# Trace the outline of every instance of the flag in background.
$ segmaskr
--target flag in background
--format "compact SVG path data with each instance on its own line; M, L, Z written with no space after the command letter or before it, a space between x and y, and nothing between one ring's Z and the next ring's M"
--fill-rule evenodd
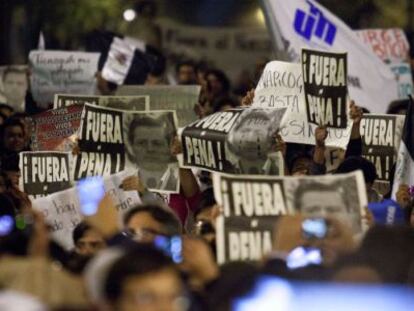
M392 192L392 197L394 200L400 184L406 184L413 188L414 184L414 110L413 106L414 106L412 97L410 95L410 100L406 114L402 137L397 158L396 166L393 185Z
M390 102L398 98L398 87L395 75L379 58L375 53L363 44L354 32L345 23L314 0L261 0L268 27L277 50L280 60L299 62L302 48L312 49L333 52L348 52L348 88L351 98L360 106L367 108L372 112L381 113L385 112Z

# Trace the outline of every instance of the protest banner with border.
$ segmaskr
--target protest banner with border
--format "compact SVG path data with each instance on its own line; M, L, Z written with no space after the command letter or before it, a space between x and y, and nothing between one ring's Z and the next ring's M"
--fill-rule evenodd
M19 165L22 176L20 179L20 188L31 198L36 198L64 190L71 187L71 167L72 157L71 153L64 152L43 151L45 152L21 152Z
M90 104L110 108L122 110L144 111L149 109L149 96L140 95L138 96L90 96L82 95L60 94L55 94L54 101L54 105L55 109L57 108L69 106L75 104L79 104L83 105L87 103Z
M275 151L276 143L275 136L281 125L286 108L279 109L251 108L243 109L237 108L222 112L218 112L184 127L180 133L183 152L183 167L197 167L211 171L241 174L265 174L284 175L283 158L280 153Z
M357 236L367 229L363 220L367 199L364 178L361 170L353 173L338 175L308 176L294 177L260 176L213 174L214 193L218 204L223 207L223 213L218 217L216 233L217 259L220 264L231 261L258 261L267 253L271 251L272 245L272 232L276 224L276 219L282 215L301 213L307 217L334 217L348 225Z
M326 126L336 128L347 128L347 53L332 53L306 49L302 49L301 59L304 90L308 122L322 126Z
M50 110L29 117L31 125L31 151L60 151L71 152L76 143L77 132L79 129L83 107L80 105L71 105L73 106Z
M95 94L96 84L96 80L95 75L98 69L99 53L93 53L70 51L58 51L32 50L29 54L29 62L31 70L31 74L30 78L31 84L31 91L34 99L39 106L43 108L48 108L53 102L54 94L59 93L81 94L90 95Z
M46 221L51 227L51 231L52 237L66 249L70 251L73 247L72 233L76 226L84 217L81 212L80 204L78 196L78 192L75 186L70 188L32 201L33 208L42 212ZM138 173L135 171L123 171L110 176L104 179L105 192L109 194L119 214L119 224L121 224L123 215L131 208L141 203L138 192L134 191L123 192L120 187L123 180L127 177Z
M117 95L146 95L150 97L149 106L149 110L175 110L177 114L178 124L179 127L183 127L198 119L198 118L195 112L195 107L198 103L201 89L200 85L179 85L175 86L161 85L153 85L149 86L137 85L127 85L121 86L117 89Z
M82 118L79 141L80 154L76 158L75 162L74 179L77 180L85 177L98 175L105 176L110 175L128 168L139 168L139 176L149 190L168 193L176 193L179 189L178 162L175 156L171 155L170 145L177 131L175 111L145 111L141 112L112 109L85 104L84 113Z
M284 141L294 143L315 145L315 130L317 125L308 122L306 108L302 72L300 64L277 61L270 61L266 66L259 81L255 90L255 96L252 106L266 108L287 108L284 126L281 130L280 133ZM349 120L347 129L328 128L328 136L325 142L326 146L337 148L346 149L349 140L353 122Z

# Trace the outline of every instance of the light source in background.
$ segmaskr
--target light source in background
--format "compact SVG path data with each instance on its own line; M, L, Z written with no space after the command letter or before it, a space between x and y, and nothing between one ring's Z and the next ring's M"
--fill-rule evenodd
M136 17L136 13L135 10L131 9L128 9L123 12L123 17L125 21L129 22L133 21Z
M255 13L255 17L258 23L262 25L265 25L265 17L261 8L260 7L258 8L257 9Z

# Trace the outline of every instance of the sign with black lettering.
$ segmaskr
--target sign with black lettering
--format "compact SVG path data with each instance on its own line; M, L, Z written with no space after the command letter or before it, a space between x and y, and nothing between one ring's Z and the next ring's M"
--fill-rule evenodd
M301 66L300 64L277 61L272 61L267 63L265 68L255 90L255 95L252 106L264 108L286 108L286 115L284 125L280 132L280 134L285 142L315 145L315 131L317 125L309 122L307 118L307 110L305 100L304 89ZM352 126L352 122L349 122L347 128L343 129L337 128L329 128L328 135L325 142L326 146L334 148L346 149L350 136Z
M128 95L139 96L149 96L149 110L175 110L177 115L178 125L179 127L183 127L198 119L195 111L195 107L198 103L201 89L200 85L121 85L117 90L117 96L124 96Z
M367 197L362 171L352 173L339 175L306 176L294 177L237 175L213 174L213 184L216 200L223 208L223 213L218 217L216 230L217 258L219 263L234 261L257 261L272 250L272 233L278 217L289 214L300 213L307 217L335 217L349 227L356 235L367 229L363 221L364 209L367 204Z
M302 56L301 61L304 85L305 99L307 110L308 121L315 124L325 126L336 128L347 128L347 53L333 53L302 49Z
M213 114L201 120L195 122L184 128L181 134L183 153L183 165L190 167L197 167L212 171L240 174L260 174L283 175L283 159L279 153L275 151L276 140L275 136L280 127L286 109L248 108L250 109L233 109Z
M98 106L123 110L143 111L148 110L149 100L149 96L140 95L138 96L89 96L81 95L59 94L55 94L54 101L54 107L57 108L65 107L76 104L82 104L80 105L89 104L96 105Z
M81 94L90 95L94 94L96 86L96 80L95 75L98 69L99 53L93 53L70 51L56 51L34 50L29 53L29 61L31 69L31 90L35 101L40 107L47 108L53 103L54 94L58 93Z
M39 114L30 117L31 125L31 151L64 151L68 152L72 150L75 144L77 131L79 129L83 106L79 105L71 105L73 106L57 109L49 110Z
M61 244L65 249L69 250L73 249L73 243L72 234L73 230L83 218L81 211L77 188L72 186L71 188L40 198L36 199L32 201L33 208L41 212L51 229L51 234L55 241ZM122 172L112 175L104 179L104 183L105 193L109 195L119 214L120 222L126 212L131 208L141 203L138 192L134 191L123 192L120 186L123 180L127 177L136 174L136 171L122 171Z
M21 189L32 198L37 198L56 192L64 190L71 187L71 172L70 168L71 158L71 154L64 152L22 152L20 155L21 185Z
M122 111L106 109L86 104L83 111L79 139L78 143L80 151L80 154L76 156L75 165L74 179L77 180L90 176L107 176L124 170L125 166L125 158L124 141L122 125L123 123L123 115Z
M392 115L383 115L365 114L361 121L360 128L363 145L363 156L375 165L378 177L377 180L384 182L389 182L391 168L395 162L398 150L398 145L401 138L404 116Z

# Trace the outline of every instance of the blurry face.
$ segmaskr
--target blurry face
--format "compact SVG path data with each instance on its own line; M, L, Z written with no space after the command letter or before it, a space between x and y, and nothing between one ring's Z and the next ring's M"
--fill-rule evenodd
M170 162L171 157L170 148L165 136L164 128L155 126L140 126L135 128L133 138L132 146L136 161L139 167L147 170L158 171L165 170L165 166Z
M179 69L178 74L177 81L178 79L178 84L195 84L197 79L195 70L193 69L195 68L189 65L182 65Z
M11 183L14 187L19 188L19 183L21 175L20 171L4 171L4 172Z
M299 176L308 175L310 172L309 168L311 164L311 160L307 158L300 158L295 161L295 162L292 169L291 175L295 176Z
M313 191L309 191L302 195L301 202L301 211L305 216L310 217L325 217L330 216L340 220L347 219L346 205L342 198L341 194L337 192L332 190L333 191L323 191L319 192Z
M84 256L92 256L105 247L106 244L104 240L102 235L98 232L92 229L86 231L84 235L78 240L75 249L76 253L77 253Z
M172 268L165 268L156 272L152 272L142 276L130 276L123 285L122 294L116 305L116 310L121 311L181 311L186 310L187 304L183 294L184 292L182 283L176 271Z
M26 75L25 73L10 73L5 76L4 82L4 93L7 100L7 103L18 104L22 103L24 101L26 93L28 86Z
M10 126L5 128L4 133L4 146L7 150L12 151L19 152L23 150L24 146L24 135L22 127L18 126Z
M270 150L271 144L268 138L267 133L268 129L267 128L269 121L257 118L255 119L250 119L244 122L241 126L233 132L233 147L238 155L242 156L247 159L251 160L260 159L265 159L267 155Z
M213 74L209 74L207 77L207 82L209 86L209 93L214 96L220 94L222 91L223 87L219 79Z
M126 226L128 231L132 234L137 241L142 242L152 242L156 235L166 235L162 227L162 224L157 221L152 217L150 213L146 212L139 212L132 216Z

